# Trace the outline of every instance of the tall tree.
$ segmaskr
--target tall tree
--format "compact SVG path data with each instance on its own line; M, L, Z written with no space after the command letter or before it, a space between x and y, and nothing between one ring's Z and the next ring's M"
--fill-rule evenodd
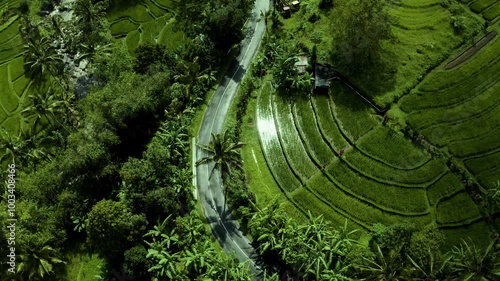
M28 37L28 42L24 47L26 51L25 59L25 63L24 65L29 74L38 81L42 81L48 71L51 76L56 76L62 68L62 59L61 55L57 53L55 47L51 43L49 37L41 37L39 40L35 38Z
M373 67L379 63L382 50L382 42L392 38L390 23L391 19L387 9L387 0L338 0L330 18L333 41L332 51L333 53L334 64L351 75L363 72L366 69Z
M222 134L216 134L212 133L212 139L208 145L199 145L202 149L209 153L209 155L197 161L197 165L208 163L214 161L215 164L211 172L210 177L213 175L214 170L219 170L221 174L222 179L225 180L229 175L232 171L233 167L242 168L240 159L239 154L239 150L244 144L240 142L234 143L229 136L226 129Z

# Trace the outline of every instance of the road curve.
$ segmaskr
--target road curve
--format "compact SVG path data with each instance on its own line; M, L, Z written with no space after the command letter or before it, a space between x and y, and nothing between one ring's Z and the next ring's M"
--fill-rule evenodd
M256 0L251 16L248 21L246 38L241 42L240 54L233 62L210 101L205 113L198 135L198 143L203 144L209 143L212 133L220 133L223 129L229 108L239 85L256 53L265 31L264 21L259 21L261 11L269 11L269 0ZM219 172L215 172L210 181L209 176L213 163L199 165L196 169L197 189L204 214L216 238L227 254L235 253L240 262L249 261L252 272L259 276L263 272L256 263L256 253L249 240L239 229L238 223L231 215L225 203L223 189ZM206 156L206 152L197 147L196 156L197 160Z

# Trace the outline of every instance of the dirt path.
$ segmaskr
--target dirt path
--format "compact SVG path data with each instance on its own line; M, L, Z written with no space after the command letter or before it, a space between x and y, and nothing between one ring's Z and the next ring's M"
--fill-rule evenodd
M461 65L467 61L480 51L480 50L497 36L497 35L496 31L491 31L472 46L465 51L447 64L444 68L445 70L449 70Z

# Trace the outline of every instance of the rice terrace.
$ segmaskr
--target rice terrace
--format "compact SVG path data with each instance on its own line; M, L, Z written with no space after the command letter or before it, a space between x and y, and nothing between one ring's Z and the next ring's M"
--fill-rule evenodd
M405 222L412 223L418 228L438 228L446 235L446 245L451 246L468 237L485 247L489 242L490 228L478 206L482 203L474 197L479 190L492 189L500 177L500 134L498 130L500 94L500 42L495 35L499 32L500 1L469 1L470 10L460 7L469 18L459 20L471 20L470 26L478 28L484 23L488 25L487 31L478 34L476 30L464 30L463 34L455 32L449 22L450 12L440 1L396 1L389 12L397 19L392 27L398 41L395 54L401 58L393 89L377 95L362 85L365 95L389 111L381 114L360 98L342 81L333 80L326 94L312 94L311 98L298 97L291 102L278 92L267 76L257 92L256 121L263 155L280 192L286 198L284 208L298 217L306 217L308 211L321 215L341 226L346 218L354 228L369 230L376 223L391 224ZM298 24L304 31L295 32L294 40L312 44L300 35L311 32L303 22ZM299 21L301 10L289 18L290 30L294 30L293 21ZM467 52L471 36L481 48ZM321 29L321 19L313 28ZM455 59L453 68L446 66ZM246 163L254 160L243 158ZM483 19L476 17L474 13L481 15ZM462 35L471 31L474 35Z
M77 281L120 280L156 281L225 280L251 281L312 280L500 280L500 0L0 0L0 166L5 195L0 198L0 280Z

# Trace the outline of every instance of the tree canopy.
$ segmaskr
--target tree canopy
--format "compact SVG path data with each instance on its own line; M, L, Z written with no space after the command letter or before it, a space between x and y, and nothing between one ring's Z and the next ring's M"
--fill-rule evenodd
M332 47L333 63L342 70L349 74L361 73L372 67L377 66L380 62L383 41L391 39L392 35L390 24L391 18L387 10L387 4L385 0L338 0L330 18L333 41Z

